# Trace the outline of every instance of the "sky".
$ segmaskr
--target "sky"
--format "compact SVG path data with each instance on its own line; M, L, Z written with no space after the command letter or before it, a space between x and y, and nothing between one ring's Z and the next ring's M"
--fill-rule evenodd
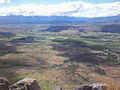
M112 16L119 15L120 13L120 0L0 0L0 16L12 15L16 15L31 16L65 16L82 17L101 17Z
M120 1L120 0L0 0L0 6L17 6L27 4L31 4L29 3L33 4L37 4L48 5L59 4L64 2L68 2L72 1L70 2L81 1L86 2L94 4L105 3L116 2Z

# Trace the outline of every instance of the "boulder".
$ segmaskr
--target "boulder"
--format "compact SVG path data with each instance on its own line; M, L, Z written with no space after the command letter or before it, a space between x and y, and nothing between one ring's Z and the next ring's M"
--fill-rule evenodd
M10 87L10 90L41 90L36 80L34 79L28 78L24 78L26 79L21 80L14 84Z
M5 78L0 77L0 90L9 90L9 81Z
M99 84L92 84L84 85L79 88L75 89L76 90L107 90L107 85L105 84L101 84L97 83Z
M58 86L57 87L52 90L63 90L62 87Z

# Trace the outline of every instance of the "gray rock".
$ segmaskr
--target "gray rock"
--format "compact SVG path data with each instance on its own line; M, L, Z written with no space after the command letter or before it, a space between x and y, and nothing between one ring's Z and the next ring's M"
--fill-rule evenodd
M9 81L5 78L0 77L0 90L9 90Z
M107 90L107 85L105 84L101 84L97 83L99 84L92 84L84 85L79 88L75 89L76 90Z
M16 83L11 87L10 86L10 90L41 90L36 80L34 79L28 78L24 78L26 79L21 80Z
M63 90L62 87L58 86L57 87L52 90Z

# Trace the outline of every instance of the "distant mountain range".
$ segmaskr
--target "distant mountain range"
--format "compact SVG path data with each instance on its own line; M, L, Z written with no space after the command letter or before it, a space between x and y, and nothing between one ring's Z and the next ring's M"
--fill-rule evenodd
M100 23L105 22L120 22L120 15L115 16L103 17L88 18L86 17L75 17L61 16L17 16L12 15L8 16L0 16L0 24L66 24L73 23L71 24L84 23L95 23L100 22L98 23L102 22Z

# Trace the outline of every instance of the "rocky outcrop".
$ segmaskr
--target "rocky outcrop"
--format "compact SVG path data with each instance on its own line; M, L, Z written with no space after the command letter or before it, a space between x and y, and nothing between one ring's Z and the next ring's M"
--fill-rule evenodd
M87 84L89 85L84 85L79 88L75 89L76 90L107 90L107 85L105 84Z
M62 87L58 86L57 87L52 90L63 90Z
M9 87L9 81L7 79L3 78L0 77L0 90L41 90L41 89L38 84L38 83L35 79L27 78L21 80ZM107 85L106 84L102 84L98 83L99 84L90 84L84 85L74 90L107 90ZM63 90L63 88L59 86L57 86L57 87L52 90Z
M10 87L10 90L41 90L36 80L34 79L28 78L24 78L26 79L21 80L14 84Z
M0 90L9 90L9 81L5 78L0 77Z

